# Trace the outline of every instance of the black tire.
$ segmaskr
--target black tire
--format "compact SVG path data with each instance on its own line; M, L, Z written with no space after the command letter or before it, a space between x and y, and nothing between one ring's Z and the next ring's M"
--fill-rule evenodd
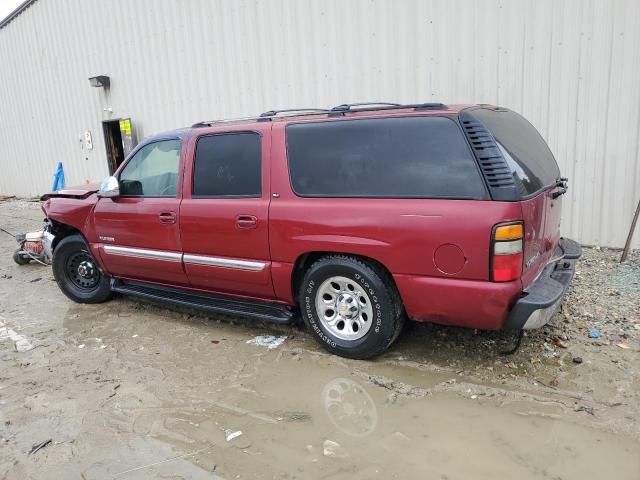
M97 265L85 240L79 235L71 235L62 239L55 248L52 263L54 277L59 287L66 296L77 303L100 303L106 301L111 295L110 279L102 273ZM83 277L79 274L78 266L84 262L89 262L93 267L91 276Z
M21 249L19 249L14 252L13 257L14 262L19 265L25 265L31 262L31 258L26 255L22 254L19 253Z
M401 300L391 276L383 269L374 264L370 264L355 257L343 255L328 255L314 262L305 273L298 297L302 317L315 340L331 353L352 359L367 359L383 353L399 335L404 322L404 314ZM341 339L334 334L320 317L316 304L319 300L318 294L331 278L345 278L353 282L353 285L346 284L350 288L354 286L362 291L366 291L372 307L373 317L364 336L353 340Z

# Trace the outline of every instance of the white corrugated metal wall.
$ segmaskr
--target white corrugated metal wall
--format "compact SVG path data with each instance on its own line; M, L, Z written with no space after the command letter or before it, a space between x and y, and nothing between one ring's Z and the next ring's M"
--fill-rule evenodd
M280 107L320 107L365 100L410 102L493 103L516 109L530 119L548 141L571 185L564 207L564 232L587 244L622 246L640 191L639 143L640 133L640 3L636 0L483 0L221 0L175 1L167 0L105 1L97 0L38 0L0 31L0 194L36 195L50 188L55 162L63 161L68 184L100 179L108 173L101 120L131 117L139 137L206 119L246 115ZM89 86L87 77L100 73L112 77L109 93ZM93 133L94 150L85 150L79 138L86 129ZM640 233L636 235L634 246L640 246Z

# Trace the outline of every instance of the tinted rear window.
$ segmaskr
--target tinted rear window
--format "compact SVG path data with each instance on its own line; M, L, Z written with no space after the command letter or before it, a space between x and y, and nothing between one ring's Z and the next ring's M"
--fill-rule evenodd
M288 125L287 130L287 145L291 180L294 191L301 196L418 198L422 197L485 198L486 192L476 163L457 124L452 120L441 117L404 117L394 118L319 122Z
M193 183L193 197L243 197L261 196L261 136L256 133L230 133L218 135L204 136L199 139L196 147Z
M553 155L547 144L536 129L522 116L512 111L504 109L497 110L479 109L472 111L472 115L480 121L490 130L497 142L523 196L531 195L555 183L560 174L559 168Z

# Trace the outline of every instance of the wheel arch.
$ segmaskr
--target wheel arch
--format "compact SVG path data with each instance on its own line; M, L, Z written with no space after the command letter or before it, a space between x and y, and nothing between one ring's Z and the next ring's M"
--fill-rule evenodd
M382 262L372 257L362 255L343 251L336 251L324 250L322 251L311 251L299 255L294 264L291 277L291 290L293 294L293 298L296 304L298 303L298 294L301 283L306 271L316 261L321 258L332 255L339 255L353 257L369 265L379 272L383 273L384 280L390 282L391 287L395 290L398 301L402 304L403 302L398 288L391 272Z
M54 253L58 244L64 239L72 235L79 235L89 248L96 262L103 273L109 274L109 271L105 265L99 249L97 245L90 242L81 230L71 225L51 219L49 219L51 226L51 232L55 237L52 246L52 253Z
M52 244L52 250L54 251L59 242L65 238L71 235L78 235L82 237L85 242L89 245L89 243L86 238L80 230L75 227L71 225L67 224L51 219L49 219L51 226L51 233L55 236L54 240Z

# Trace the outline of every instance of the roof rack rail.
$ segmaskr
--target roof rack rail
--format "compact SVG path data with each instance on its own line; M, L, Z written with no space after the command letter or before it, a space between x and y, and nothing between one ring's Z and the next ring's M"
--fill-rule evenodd
M368 102L366 103L344 104L332 108L330 112L331 116L343 115L348 112L357 112L381 110L406 109L422 110L435 109L447 109L446 105L442 103L429 103L407 104L403 104L380 102ZM362 108L352 108L355 107L359 107L362 106Z
M377 106L395 107L399 107L402 105L397 103L381 102L363 102L359 103L341 104L330 109L334 112L338 111L342 112L343 111L348 111L352 109L352 107Z
M259 115L260 118L274 117L282 113L292 114L293 113L327 113L330 111L326 109L312 108L297 108L293 109L271 110L270 111L264 112Z
M219 123L227 123L241 121L257 120L258 117L254 116L250 116L248 117L242 117L225 119L221 119L205 121L201 121L193 124L191 128L207 127Z
M236 118L224 119L205 121L201 121L193 124L191 128L207 127L214 124L235 122L242 121L271 121L272 118L280 115L281 114L295 115L300 114L326 114L331 112L325 109L309 108L302 108L300 109L295 109L273 110L265 112L257 116L253 116Z
M365 102L361 103L342 104L330 109L310 108L298 108L292 109L272 110L264 112L258 116L254 116L206 121L201 121L193 124L191 128L207 127L219 123L225 123L243 121L271 121L273 117L281 116L291 116L307 114L312 115L318 115L327 114L330 116L341 116L348 112L357 112L383 110L402 109L429 110L427 109L447 109L446 105L442 103L433 103L403 104L384 102Z

